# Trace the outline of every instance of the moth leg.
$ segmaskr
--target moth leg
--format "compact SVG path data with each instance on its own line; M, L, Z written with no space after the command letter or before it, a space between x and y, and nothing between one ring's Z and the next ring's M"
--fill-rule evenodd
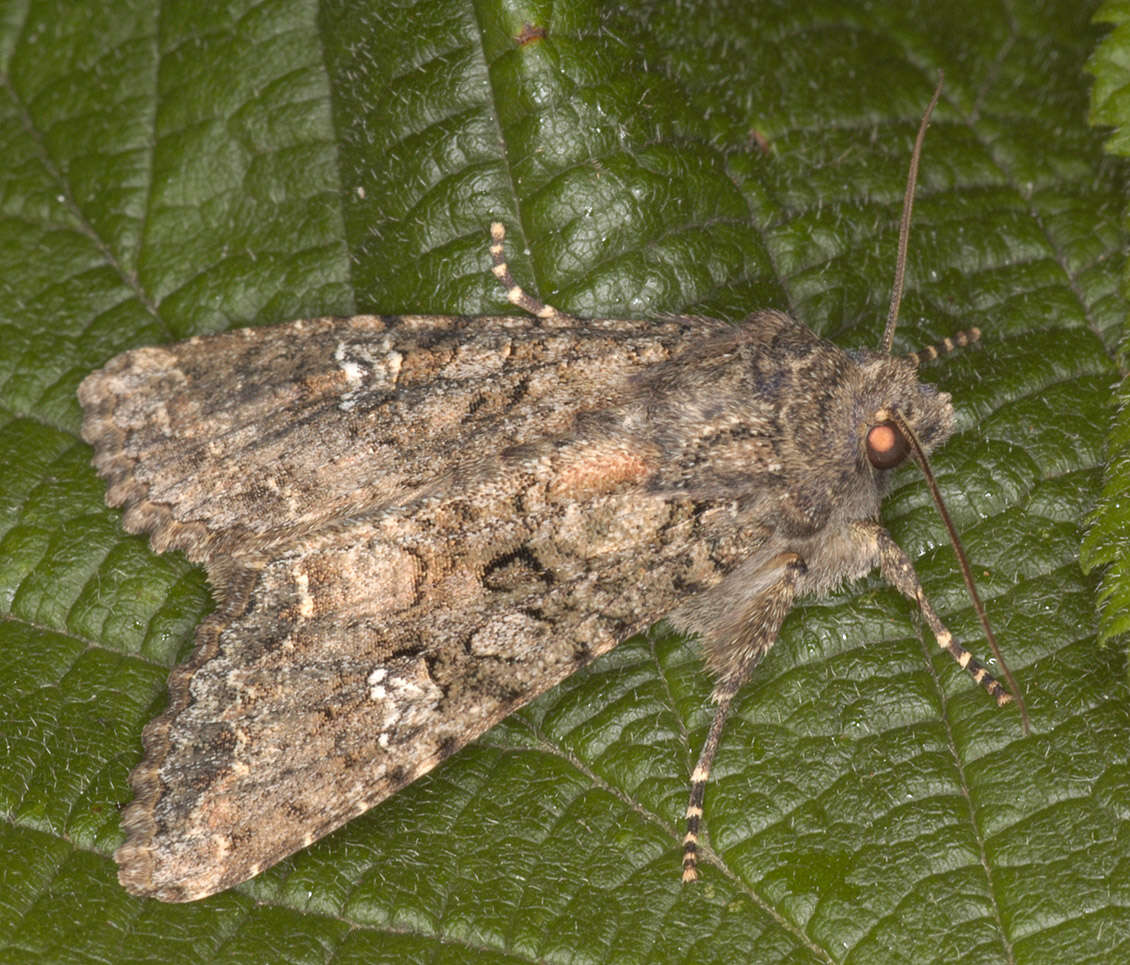
M705 791L713 761L733 699L761 659L776 640L781 625L795 598L797 582L807 569L798 553L784 552L774 558L768 566L781 569L782 577L757 596L741 616L740 630L734 640L708 641L709 649L727 646L728 664L716 683L712 696L717 708L705 743L692 773L690 797L686 811L686 832L683 843L682 882L697 880L697 854ZM719 662L717 653L708 653L708 664L716 667Z
M967 330L960 331L935 344L903 356L917 366L936 359L942 355L952 353L960 348L964 348L979 340L981 336L980 328L973 327Z
M492 271L505 289L507 299L513 304L541 319L565 325L578 325L578 319L532 297L518 285L511 274L505 259L504 250L505 226L499 222L493 222L491 226L491 237L490 252L493 263Z
M961 668L966 670L995 700L999 707L1012 701L1012 696L969 651L956 642L927 599L911 561L886 530L877 524L857 523L857 528L864 538L872 542L876 549L883 577L904 595L915 601L933 633L940 648L948 652Z

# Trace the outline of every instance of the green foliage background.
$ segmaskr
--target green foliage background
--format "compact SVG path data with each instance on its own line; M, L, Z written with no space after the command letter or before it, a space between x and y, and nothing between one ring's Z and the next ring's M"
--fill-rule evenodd
M1081 548L1080 560L1086 573L1100 568L1099 605L1099 639L1104 642L1118 638L1124 646L1130 630L1130 480L1130 380L1124 379L1113 400L1112 426L1108 441L1103 490L1089 521L1089 528ZM1090 119L1092 124L1110 128L1112 132L1106 144L1107 151L1121 157L1130 156L1130 140L1126 135L1130 119L1130 4L1106 1L1095 15L1095 21L1111 24L1112 28L1089 61L1088 69L1094 76ZM1125 374L1125 361L1130 338L1124 328L1118 354ZM1124 209L1122 213L1124 232L1128 212ZM1123 293L1127 287L1124 266Z
M1110 124L1120 123L1120 37L1092 24L1093 3L1040 2L532 2L476 0L85 4L11 0L0 4L0 729L0 961L119 962L1033 962L1130 960L1130 718L1122 653L1096 646L1095 576L1084 578L1077 560L1086 517L1095 507L1092 565L1120 561L1117 473L1101 504L1106 434L1122 369L1126 165L1102 155L1103 134L1088 127L1089 62ZM165 678L213 603L200 570L124 534L78 436L77 382L118 351L204 332L333 312L503 312L485 248L491 219L508 223L515 275L540 296L582 316L689 310L737 320L755 307L782 307L844 346L876 346L888 297L902 192L914 129L941 68L947 81L923 160L899 346L907 350L976 324L983 347L939 362L929 374L954 395L960 429L935 463L1004 651L1025 693L1033 726L1029 737L937 649L909 605L874 577L794 611L777 646L737 703L707 796L708 857L699 887L678 885L678 852L689 771L707 730L709 684L691 645L658 632L628 642L393 799L244 887L179 908L131 898L117 886L112 858L142 726L163 704ZM916 562L929 595L962 642L985 651L938 519L914 470L898 475L884 520ZM527 23L546 33L521 43Z

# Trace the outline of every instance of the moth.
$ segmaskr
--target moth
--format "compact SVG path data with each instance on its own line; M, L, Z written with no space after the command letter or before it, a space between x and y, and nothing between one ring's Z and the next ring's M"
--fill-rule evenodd
M910 561L879 523L880 498L890 471L910 453L922 462L954 429L951 397L918 380L918 362L938 352L891 356L918 158L939 85L918 132L904 208L895 296L881 351L845 352L778 310L757 311L738 326L700 317L580 320L523 292L505 264L503 225L492 225L492 269L524 317L370 316L305 320L129 350L80 385L84 437L127 531L148 534L154 551L180 550L206 570L218 607L198 628L192 656L169 675L169 707L143 729L144 758L130 776L135 797L122 814L127 838L114 855L128 892L169 901L197 900L246 880L394 794L519 707L660 617L699 639L714 683L715 716L691 782L682 877L694 879L704 791L731 701L772 644L796 597L827 591L874 568L916 604L943 647L1003 706L1012 697L951 635L928 603Z

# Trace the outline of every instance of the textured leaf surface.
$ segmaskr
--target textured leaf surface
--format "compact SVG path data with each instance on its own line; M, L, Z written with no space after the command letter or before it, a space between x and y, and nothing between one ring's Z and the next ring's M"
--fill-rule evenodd
M1102 491L1089 520L1090 525L1082 545L1080 559L1086 572L1101 567L1101 579L1098 594L1100 618L1100 640L1108 641L1119 636L1125 641L1130 630L1130 522L1130 382L1124 379L1114 396L1111 432L1107 441L1107 460ZM1107 151L1122 158L1130 154L1130 142L1125 133L1130 117L1130 10L1125 3L1102 3L1095 20L1111 24L1113 29L1103 39L1087 63L1087 68L1094 78L1091 96L1091 123L1114 130L1105 145ZM1119 355L1124 375L1128 335L1124 332ZM1123 297L1129 289L1125 263L1119 280ZM1124 226L1129 213L1124 206L1122 213Z
M1125 303L1120 295L1124 168L1103 159L1100 135L1088 128L1085 60L1101 34L1077 0L1003 7L979 3L782 4L441 2L307 5L285 1L257 4L9 4L0 20L0 185L0 597L6 618L0 625L0 961L149 962L1117 961L1129 956L1130 714L1121 656L1095 647L1094 589L1076 563L1083 519L1097 497ZM508 222L516 276L546 299L583 315L689 310L737 319L754 307L782 307L844 345L874 347L883 324L910 142L940 67L947 87L926 144L899 347L912 348L976 324L984 346L935 364L935 379L955 397L960 428L934 466L1033 720L1029 737L937 650L907 603L875 577L799 608L735 709L706 799L709 849L700 886L680 888L677 856L690 767L706 733L710 684L691 645L659 632L629 642L385 804L238 890L175 908L130 898L117 885L111 856L142 726L164 703L164 678L212 603L200 570L124 535L78 437L77 382L117 351L201 332L323 313L502 311L487 265L486 224ZM899 474L884 515L959 640L985 651L941 527L919 477Z

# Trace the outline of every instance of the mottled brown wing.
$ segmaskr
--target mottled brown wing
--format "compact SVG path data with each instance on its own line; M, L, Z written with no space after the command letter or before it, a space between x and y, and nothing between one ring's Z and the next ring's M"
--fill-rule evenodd
M239 883L365 811L620 640L651 623L694 588L715 585L762 537L761 531L737 518L734 505L647 493L640 483L653 471L653 453L622 442L544 440L482 464L442 498L424 498L329 528L289 545L253 568L219 560L209 567L222 604L201 628L192 659L172 673L169 709L145 729L146 758L131 777L137 797L122 818L130 838L116 853L122 884L133 893L173 900L193 900Z
M577 436L577 417L632 395L632 376L685 350L717 324L688 319L586 322L583 331L526 318L363 317L306 321L127 352L85 380L78 393L86 411L83 431L128 530L149 533L157 551L176 546L206 565L219 608L199 629L194 652L170 677L170 706L144 730L145 758L131 777L136 796L122 818L129 838L116 855L123 884L134 893L188 901L237 884L369 808L632 632L649 624L695 586L711 586L761 535L733 518L733 505L645 491L661 454L628 435L613 441Z
M94 447L96 470L109 481L108 503L126 508L122 523L130 532L148 532L156 552L178 547L196 562L224 556L258 557L299 533L310 533L331 522L393 504L477 451L486 454L561 430L576 415L578 399L613 401L633 372L664 359L696 338L701 327L677 319L663 322L593 321L580 333L526 317L358 316L316 319L196 338L172 346L140 348L118 356L82 382L78 395L85 410L82 437Z

